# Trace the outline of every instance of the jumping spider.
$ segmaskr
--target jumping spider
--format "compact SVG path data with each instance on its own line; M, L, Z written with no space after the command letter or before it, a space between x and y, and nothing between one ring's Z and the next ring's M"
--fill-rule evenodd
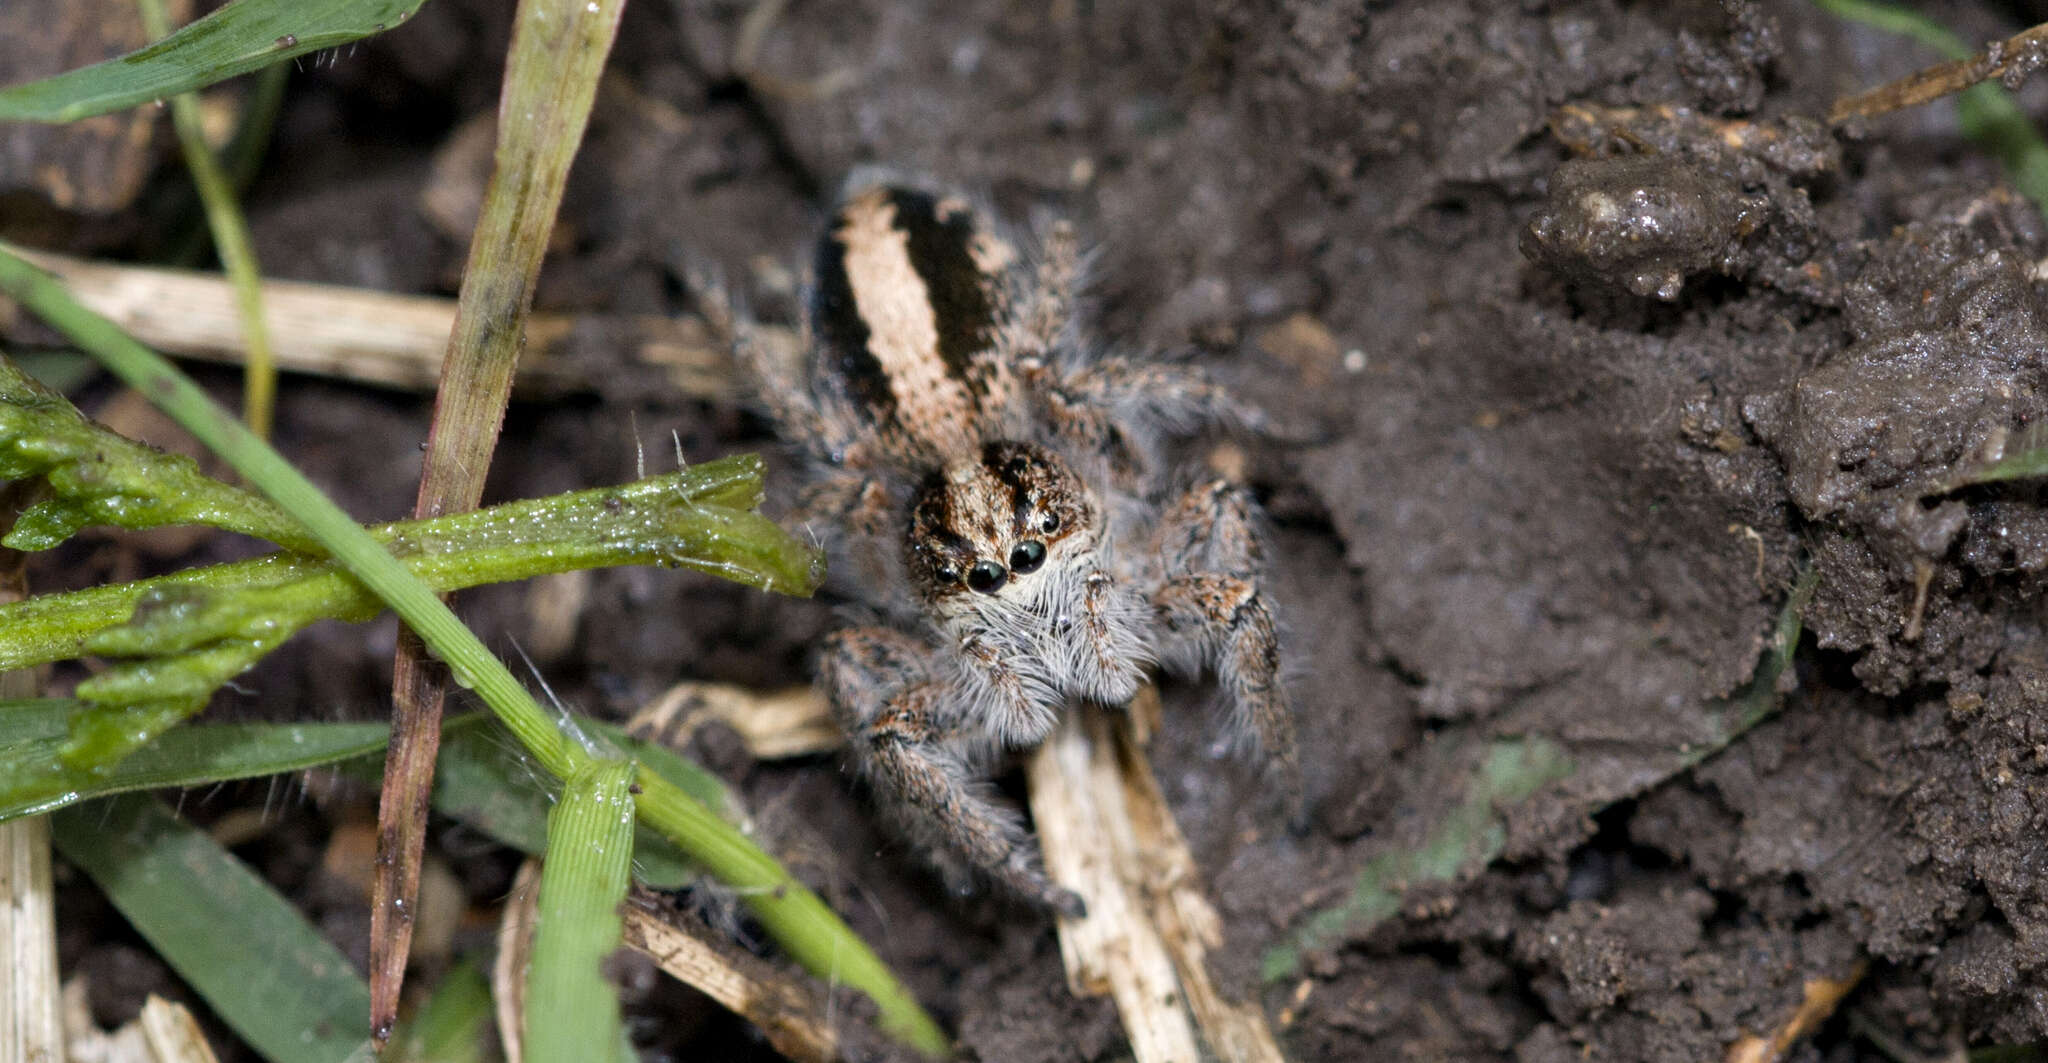
M1154 661L1182 673L1215 667L1239 734L1250 734L1293 786L1294 745L1273 617L1261 589L1255 501L1225 480L1175 481L1162 466L1161 441L1206 424L1257 419L1191 368L1108 357L1079 331L1071 313L1082 257L1071 228L1058 222L1033 235L1034 256L959 196L902 182L854 179L816 249L806 335L801 350L741 328L735 350L784 437L804 451L815 474L798 508L828 539L833 568L876 621L837 632L823 646L820 681L879 805L958 888L981 876L1053 911L1080 916L1080 897L1048 881L1016 811L989 799L981 779L1003 755L1039 745L1072 698L1119 706L1133 696Z

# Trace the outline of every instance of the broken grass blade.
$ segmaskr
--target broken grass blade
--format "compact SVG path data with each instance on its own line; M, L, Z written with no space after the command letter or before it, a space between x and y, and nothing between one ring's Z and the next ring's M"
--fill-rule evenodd
M589 756L560 733L555 722L506 668L428 587L273 449L249 432L171 364L71 299L58 283L0 244L0 287L140 391L286 511L298 518L358 580L384 601L446 662L456 680L482 699L542 767L557 778L573 776ZM647 822L663 833L712 874L735 888L781 945L812 973L868 995L876 1003L881 1028L927 1056L948 1051L947 1037L875 952L814 894L737 829L677 787L642 766L639 808Z
M1284 941L1266 951L1261 964L1262 978L1271 983L1297 972L1308 953L1343 943L1398 912L1405 890L1425 883L1454 881L1460 874L1489 862L1501 852L1507 838L1501 810L1529 797L1544 785L1571 774L1572 763L1564 748L1545 738L1498 738L1474 749L1460 751L1474 760L1461 800L1418 846L1381 853L1363 866L1345 900L1317 911Z
M425 0L237 0L156 42L123 56L35 81L0 89L0 121L67 122L133 107L188 92L308 53L353 42L402 24Z
M1308 954L1359 937L1399 911L1403 894L1417 883L1453 881L1498 857L1507 840L1502 811L1575 770L1567 749L1546 737L1530 736L1493 739L1484 746L1466 784L1462 801L1415 847L1383 852L1363 865L1347 898L1314 912L1288 938L1266 951L1261 962L1262 979L1270 983L1298 973ZM1770 641L1749 684L1733 695L1708 704L1703 712L1713 732L1711 739L1675 750L1663 776L1617 797L1634 795L1706 760L1774 713L1783 699L1776 685L1790 665L1801 635L1803 614L1819 583L1816 571L1803 569L1775 620ZM1442 759L1446 765L1471 755L1464 748L1455 748ZM1600 808L1588 807L1583 813L1592 816Z
M525 1013L524 1058L535 1063L585 1063L619 1042L622 1032L618 995L601 970L602 961L621 944L623 926L618 909L627 891L633 844L633 764L622 760L592 760L564 786L560 801L550 813L526 996L531 1005Z
M342 1063L364 1046L359 1026L368 1007L368 989L348 960L289 903L255 873L200 830L178 819L153 798L129 796L64 810L52 816L53 837L60 852L92 877L126 919L237 1034L272 1063Z

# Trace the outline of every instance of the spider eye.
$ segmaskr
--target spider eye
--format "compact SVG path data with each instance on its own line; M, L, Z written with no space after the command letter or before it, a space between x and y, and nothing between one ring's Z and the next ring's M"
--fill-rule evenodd
M1017 544L1011 552L1009 560L1011 572L1018 574L1028 574L1038 569L1044 562L1047 551L1044 544L1035 540L1025 540Z
M939 567L936 572L937 579L942 583L948 584L958 582L961 577L960 569L955 565L948 563Z
M1040 519L1040 529L1043 533L1050 534L1058 530L1061 525L1061 518L1056 514L1048 512Z
M992 561L983 560L978 562L969 570L966 580L969 587L978 593L991 594L1000 589L1007 580L1008 574L1003 566Z

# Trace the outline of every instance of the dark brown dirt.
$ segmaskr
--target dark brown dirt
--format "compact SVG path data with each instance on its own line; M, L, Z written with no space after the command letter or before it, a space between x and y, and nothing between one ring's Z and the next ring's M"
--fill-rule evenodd
M1220 753L1204 689L1175 687L1154 763L1231 927L1224 981L1264 999L1295 1059L1704 1060L1787 1021L1810 982L1870 973L1797 1058L1843 1060L2048 1039L2048 634L2038 602L2048 564L2048 513L2038 481L1966 485L1988 460L2041 442L2048 312L2038 273L2048 229L1939 106L1837 132L1814 121L1835 95L1902 74L1936 57L1798 3L1602 2L828 3L794 4L764 36L752 90L728 72L746 3L633 6L540 296L549 308L675 313L685 302L680 266L716 265L774 312L836 175L869 161L981 188L1012 212L1068 211L1101 245L1095 317L1118 345L1196 351L1306 443L1251 442L1251 478L1273 512L1277 598L1290 625L1312 817L1306 834L1288 833L1245 766ZM251 209L266 269L281 276L446 291L463 253L420 209L432 153L490 102L505 31L500 5L439 0L398 33L301 74ZM1068 995L1049 924L991 901L953 899L872 826L835 762L754 765L714 740L698 752L742 786L769 839L879 948L981 1061L1104 1061L1125 1053L1111 1006ZM681 676L769 684L798 680L833 611L662 571L599 574L574 649L550 678L589 712L622 713ZM1260 958L1350 891L1366 862L1425 839L1463 794L1477 742L1540 737L1565 753L1570 773L1506 812L1503 859L1409 894L1396 917L1318 941L1285 977L1263 982ZM691 458L770 444L739 411L620 386L609 401L514 409L494 474L493 496L526 495L630 477L638 440L660 455L673 428ZM368 519L408 506L426 403L294 379L278 423L296 457ZM234 710L324 717L378 713L391 638L327 630L263 670ZM1681 765L1725 739L1710 704L1748 682L1795 577L1810 567L1820 578L1781 712L1691 771ZM647 1041L677 1055L741 1051L745 1034L696 1011L688 1031ZM1973 40L2011 34L2024 14L1970 2L1942 15ZM489 635L523 635L522 590L466 600ZM72 943L86 965L129 970L135 949L106 954Z

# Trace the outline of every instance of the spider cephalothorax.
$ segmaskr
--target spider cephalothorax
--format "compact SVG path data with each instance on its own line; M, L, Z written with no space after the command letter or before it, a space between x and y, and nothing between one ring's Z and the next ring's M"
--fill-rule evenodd
M1037 445L1001 440L983 446L975 460L932 471L924 478L913 506L906 544L921 595L939 609L959 608L963 594L1000 595L1012 578L1030 577L1045 565L1048 556L1092 552L1101 542L1096 507L1084 482L1057 456Z
M1080 339L1070 311L1079 258L1069 229L1050 225L1032 257L959 196L893 182L853 181L815 255L807 358L793 361L743 334L739 352L784 434L814 459L805 513L832 531L833 564L846 589L889 620L833 635L820 658L821 680L880 805L960 884L987 877L1038 903L1076 915L1080 900L1045 879L1015 814L973 784L991 757L1038 744L1073 700L1118 704L1130 698L1155 659L1181 671L1216 670L1238 728L1256 738L1276 764L1291 770L1294 749L1273 617L1260 589L1255 505L1243 490L1214 479L1189 486L1156 466L1161 434L1241 414L1223 391L1189 368L1099 357Z

